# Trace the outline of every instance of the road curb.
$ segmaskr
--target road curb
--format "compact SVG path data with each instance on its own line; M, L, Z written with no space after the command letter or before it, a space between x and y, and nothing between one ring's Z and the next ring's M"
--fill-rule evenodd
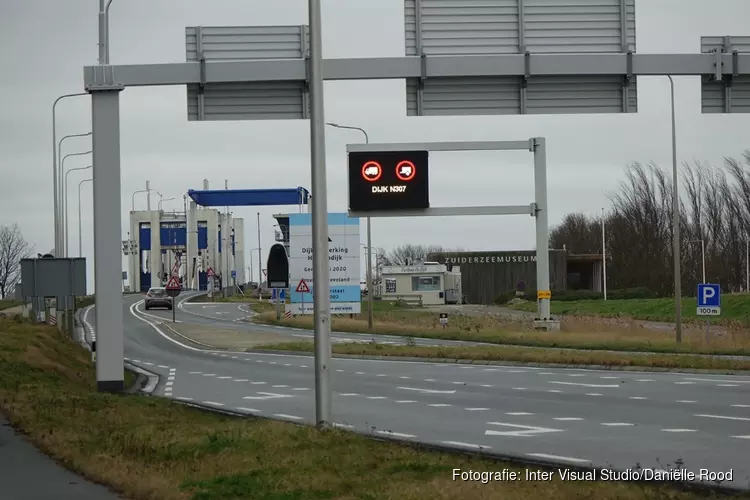
M593 365L561 363L541 363L495 360L477 360L450 358L413 357L389 356L373 356L333 353L332 358L349 359L359 359L444 364L474 365L487 366L507 365L523 367L556 368L613 371L652 372L679 373L692 373L736 375L750 376L750 370L728 370L673 368L639 366ZM312 357L314 352L261 349L246 349L246 353L286 355Z
M124 365L127 370L137 374L139 379L141 380L140 385L137 380L133 388L137 387L139 388L131 391L133 392L141 392L149 395L154 391L158 384L160 378L158 374L145 370L131 363L125 362Z

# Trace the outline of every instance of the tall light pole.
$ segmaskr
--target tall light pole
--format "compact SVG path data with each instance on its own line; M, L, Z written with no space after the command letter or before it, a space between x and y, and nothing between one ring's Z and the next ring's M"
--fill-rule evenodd
M67 181L69 172L91 169L94 165L90 165L85 167L72 168L65 172L64 181L64 212L63 217L64 225L65 253L65 257L69 257L69 237L68 214L68 195L67 190L68 186Z
M324 87L322 67L322 23L321 0L308 0L309 30L309 86L310 110L311 190L313 194L312 207L313 284L315 373L316 425L325 428L330 425L332 416L332 396L330 384L331 346L330 301L330 273L328 255L327 185L325 144L324 95Z
M134 212L135 208L134 203L135 195L141 193L149 193L150 189L149 188L149 181L146 181L146 184L147 188L143 190L138 190L133 192L131 198L131 211ZM150 212L150 202L147 208Z
M109 12L110 6L113 0L108 0L105 6L105 0L99 0L99 51L98 64L102 65L109 64Z
M366 275L368 295L368 327L371 331L373 327L373 282L372 277L371 226L371 217L366 217L367 229L367 260L366 258L367 271ZM365 138L365 142L369 145L369 137L366 131L359 127L342 125L328 121L327 125L335 128L357 130L363 133Z
M257 251L258 249L259 274L258 290L259 294L258 298L262 300L261 293L263 277L262 260L261 239L260 218L260 214L258 211L257 216L257 222L258 246Z
M605 224L605 215L604 208L602 208L602 252L603 274L603 298L606 302L607 298L607 279L606 270L607 266L606 257L606 247Z
M66 209L67 187L66 179L64 176L64 164L66 159L73 156L80 156L93 153L91 151L84 152L70 153L63 157L60 163L60 171L59 188L60 192L59 201L61 207L59 216L60 230L60 236L61 240L59 253L55 256L62 257L67 257L66 238L66 217L67 207Z
M676 119L675 116L675 103L674 82L671 75L667 75L670 82L671 118L672 135L673 197L672 201L673 209L673 243L674 265L675 311L676 343L680 344L682 340L681 291L680 244L680 224L679 201L679 187L677 163Z
M81 96L88 96L87 92L80 93L66 94L58 97L54 102L52 108L52 132L53 146L52 150L53 154L53 186L54 230L55 256L60 258L63 245L62 236L62 226L60 216L62 209L60 201L61 191L58 179L58 164L56 130L56 106L62 99Z
M84 179L79 182L78 189L78 234L79 240L78 244L79 248L78 257L81 258L82 256L82 226L81 203L81 187L83 183L93 181L93 178L87 178L89 179Z
M160 199L158 203L158 211L162 211L162 203L165 201L170 201L175 199L175 197L165 198L161 197L161 195L160 194Z

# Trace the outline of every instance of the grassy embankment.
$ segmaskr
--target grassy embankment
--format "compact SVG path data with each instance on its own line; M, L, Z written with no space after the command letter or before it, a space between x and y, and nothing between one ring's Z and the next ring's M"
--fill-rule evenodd
M450 315L448 328L443 329L439 323L438 313L376 301L373 311L374 325L369 331L367 320L367 302L362 302L363 313L353 317L341 316L332 318L332 328L336 331L363 333L390 334L405 337L420 337L451 340L476 341L511 346L664 353L663 361L648 361L648 367L660 362L662 366L679 366L692 367L698 362L696 357L680 358L673 354L715 354L750 355L750 330L736 326L722 326L721 332L714 326L714 332L707 340L702 325L684 325L682 344L676 344L673 331L659 331L647 328L630 319L599 318L580 316L564 316L561 320L561 332L539 332L532 329L530 322L506 316L482 316ZM312 328L312 316L276 320L272 305L267 302L250 301L250 306L259 314L251 320L264 323L307 328ZM545 352L543 362L551 362L550 357L559 357L568 363L574 354ZM603 353L595 355L603 364L612 364L614 357ZM470 347L457 352L476 357ZM481 347L478 352L480 356L489 356L487 348ZM632 364L620 355L616 364ZM436 357L436 349L431 348L425 356ZM515 351L502 351L516 359ZM410 352L415 356L420 348L412 347ZM589 360L594 354L580 354ZM498 350L495 358L504 359ZM635 359L631 354L626 359Z
M551 305L551 312L555 315L581 315L611 318L618 317L628 317L634 319L653 321L674 322L675 318L675 302L673 298L601 300L554 301L554 296ZM744 293L726 294L721 297L721 317L711 319L715 324L740 323L745 326L750 326L750 294ZM684 297L681 302L684 321L701 321L705 319L696 315L697 305L695 297ZM517 311L536 312L536 302L521 302L506 306Z
M19 301L11 299L0 299L0 311L23 305L24 303L23 301Z
M685 500L705 497L654 484L569 482L553 481L469 482L453 481L451 470L498 471L511 466L489 460L421 450L392 443L379 442L339 430L320 432L312 428L258 419L240 419L199 411L161 398L103 394L95 391L95 372L87 352L51 327L0 317L0 408L30 440L65 466L123 492L130 500L188 500L253 499L257 500L368 499L523 499L534 498L620 500L653 499Z

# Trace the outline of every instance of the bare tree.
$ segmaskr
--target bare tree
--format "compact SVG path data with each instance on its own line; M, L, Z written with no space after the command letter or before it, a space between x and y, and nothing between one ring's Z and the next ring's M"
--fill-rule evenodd
M395 248L387 254L387 259L391 265L398 266L402 266L411 265L417 262L424 261L431 254L437 254L447 252L443 247L435 245L422 245L406 244Z
M14 290L16 284L20 281L21 275L21 259L29 257L33 251L30 245L25 239L19 226L15 224L11 226L0 226L0 298L6 298L7 294Z

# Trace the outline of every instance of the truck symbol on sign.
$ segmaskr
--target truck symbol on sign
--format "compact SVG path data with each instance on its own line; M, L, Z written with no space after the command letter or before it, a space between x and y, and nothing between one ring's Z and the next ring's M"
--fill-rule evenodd
M404 177L410 177L412 173L412 167L408 165L404 165L400 167L400 169L399 173Z
M379 169L374 166L370 166L366 168L364 172L366 176L370 177L374 177L375 176L379 173Z

